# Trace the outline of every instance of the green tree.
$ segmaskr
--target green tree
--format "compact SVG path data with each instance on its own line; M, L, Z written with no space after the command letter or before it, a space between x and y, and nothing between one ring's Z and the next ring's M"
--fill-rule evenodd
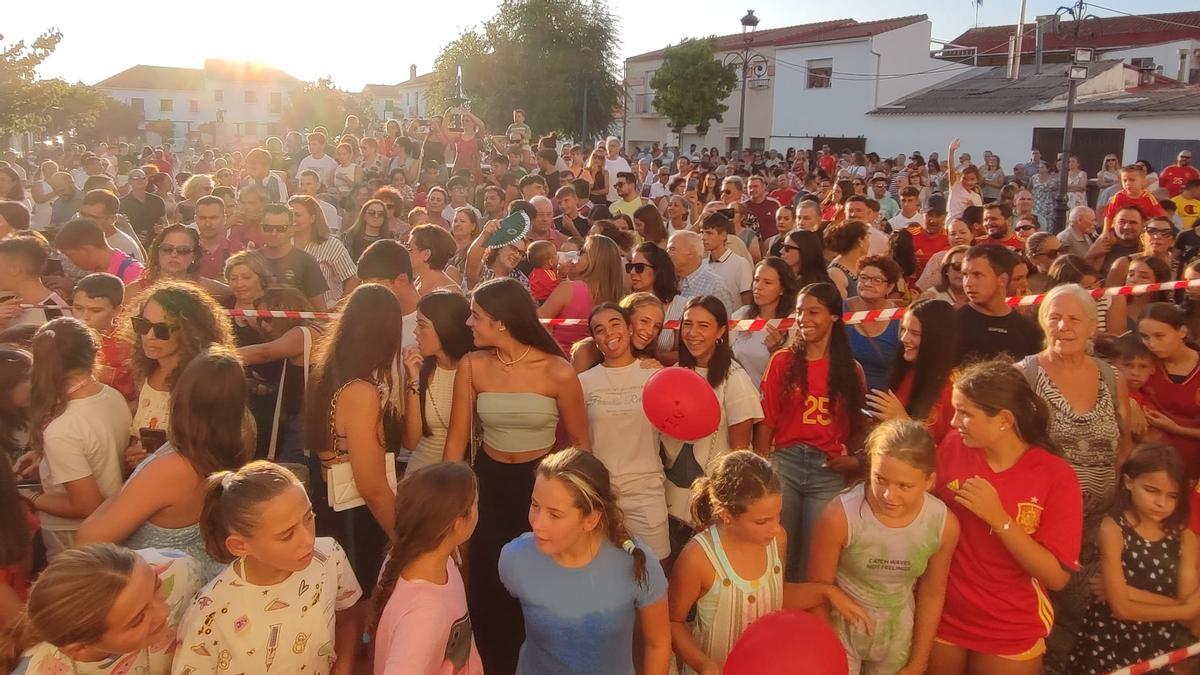
M712 121L721 122L728 107L721 102L730 94L737 83L736 64L723 64L714 57L716 39L711 38L689 39L665 50L663 63L651 78L650 87L656 91L653 103L656 110L664 116L675 133L681 133L686 126L695 125L698 134L706 134Z
M331 78L325 77L313 82L306 83L302 90L291 96L285 103L281 113L281 121L287 129L309 129L323 125L331 134L335 135L341 132L347 115L353 114L357 116L365 127L377 123L378 117L371 105L370 98L359 93L349 93L337 88Z
M0 34L0 136L34 130L43 127L47 121L49 108L56 104L57 87L37 78L36 69L53 51L61 40L63 34L52 28L27 44L24 40L8 45L1 44L4 36Z
M575 137L581 137L585 88L589 138L603 136L613 121L615 111L623 104L621 84L615 74L619 69L619 24L604 0L503 0L495 16L485 22L480 29L466 31L444 48L435 61L434 78L430 92L430 110L442 111L456 91L455 79L459 65L462 69L464 90L472 111L487 123L490 133L499 134L511 123L511 112L515 107L525 109L527 122L536 133L555 131Z

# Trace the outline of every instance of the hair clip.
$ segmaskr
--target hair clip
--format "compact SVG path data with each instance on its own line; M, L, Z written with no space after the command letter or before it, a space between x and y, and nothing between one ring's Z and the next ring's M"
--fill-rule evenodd
M625 551L632 556L636 547L632 539L626 539L622 546Z

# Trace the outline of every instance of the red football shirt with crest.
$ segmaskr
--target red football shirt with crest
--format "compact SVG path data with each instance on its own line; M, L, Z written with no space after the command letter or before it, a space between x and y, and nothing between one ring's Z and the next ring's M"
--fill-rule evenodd
M1077 571L1082 527L1082 496L1076 475L1066 461L1039 447L1031 446L1011 468L997 473L987 464L983 449L966 446L957 430L951 430L937 449L937 496L945 502L960 520L961 534L952 559L943 612L937 632L937 638L980 653L1007 655L1022 654L1048 635L1053 624L1053 612L1046 589L1020 566L995 532L977 516L954 499L955 493L968 478L981 477L994 486L1004 507L1015 523L1056 557L1066 569Z

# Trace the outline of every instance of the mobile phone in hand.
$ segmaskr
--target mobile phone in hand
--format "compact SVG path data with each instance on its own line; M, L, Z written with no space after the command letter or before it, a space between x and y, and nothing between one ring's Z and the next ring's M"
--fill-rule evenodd
M143 451L149 454L155 452L167 442L167 433L165 429L151 428L141 428L139 431L139 441Z

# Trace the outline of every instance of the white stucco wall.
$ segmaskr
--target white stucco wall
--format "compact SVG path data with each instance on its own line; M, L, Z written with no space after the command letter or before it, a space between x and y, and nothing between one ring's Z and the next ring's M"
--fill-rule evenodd
M799 46L780 49L776 54L777 72L771 147L781 150L791 147L811 147L811 138L819 136L850 137L866 136L868 149L873 149L876 139L874 120L866 115L870 110L960 73L968 67L929 58L931 22L925 21L881 34L867 40ZM832 87L807 89L807 62L817 59L832 59L834 73Z
M1027 161L1035 127L1061 127L1064 119L1062 111L1013 115L872 115L870 126L873 131L866 148L885 156L919 150L927 156L931 150L945 158L949 141L958 136L962 142L960 151L969 153L974 157L981 157L986 149L1000 155L1004 169L1009 172L1014 164ZM1126 130L1123 148L1114 148L1126 163L1137 159L1138 142L1143 139L1200 139L1200 117L1118 118L1116 113L1077 113L1074 117L1075 128L1122 128Z

